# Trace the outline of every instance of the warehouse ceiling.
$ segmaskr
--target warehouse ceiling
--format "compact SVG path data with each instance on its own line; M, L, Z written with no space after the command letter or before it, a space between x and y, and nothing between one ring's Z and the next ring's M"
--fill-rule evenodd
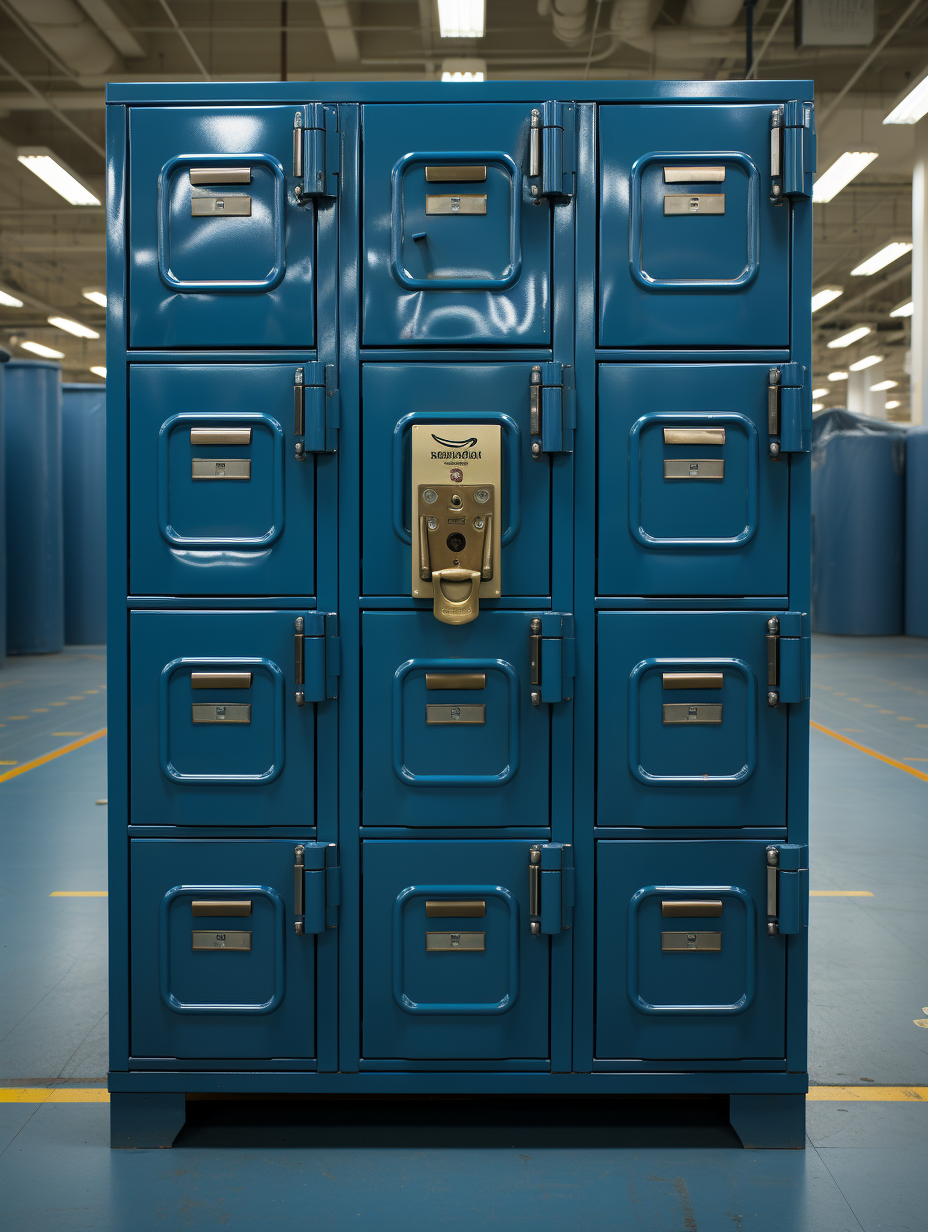
M436 0L273 0L0 0L0 292L23 302L20 307L0 303L0 337L14 354L26 356L22 342L34 342L62 352L66 380L95 380L89 369L104 364L104 310L83 295L104 284L105 236L103 207L69 204L16 160L21 147L47 147L104 200L104 85L106 81L263 80L439 80L447 60L479 60L490 79L739 79L745 76L746 10L738 0L652 0L487 0L484 38L441 38ZM866 46L795 47L793 0L757 0L753 15L756 78L812 77L816 82L820 171L847 149L870 150L880 156L829 204L814 206L815 285L842 285L844 295L814 315L816 379L823 386L827 372L877 349L886 357L881 376L899 381L897 417L908 417L908 384L904 371L910 322L888 315L910 293L910 258L904 255L873 277L851 276L851 269L889 239L910 239L913 129L881 124L899 94L928 64L928 0L877 0L876 33ZM825 343L857 324L870 326L870 336L838 353ZM76 320L101 337L79 339L47 322L54 315ZM843 387L837 382L825 405L843 402Z

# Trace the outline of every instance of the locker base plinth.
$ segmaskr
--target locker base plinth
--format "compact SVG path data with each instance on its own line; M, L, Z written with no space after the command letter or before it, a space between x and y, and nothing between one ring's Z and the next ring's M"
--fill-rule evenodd
M186 1119L186 1095L182 1092L157 1093L125 1092L112 1092L110 1099L111 1148L118 1149L170 1148L183 1127Z
M731 1094L729 1116L732 1127L746 1149L805 1149L805 1095L797 1093L778 1094Z

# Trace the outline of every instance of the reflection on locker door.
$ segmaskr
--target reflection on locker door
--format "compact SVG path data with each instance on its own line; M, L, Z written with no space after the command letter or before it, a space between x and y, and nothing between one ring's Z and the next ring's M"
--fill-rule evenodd
M414 1060L517 1059L540 1059L549 1057L549 936L531 933L529 911L530 842L366 841L363 845L363 1057Z
M314 593L315 462L312 455L295 456L294 390L304 389L304 402L323 392L319 365L133 365L130 371L130 588L137 594L212 595Z
M501 593L538 596L550 594L550 461L531 458L530 389L532 365L365 365L362 371L363 429L363 585L365 594L408 594L410 590L412 529L410 446L412 426L426 426L434 435L436 452L472 444L455 431L456 423L485 424L501 429L501 492L496 504L501 530Z
M531 625L538 612L484 612L473 623L450 627L435 620L430 610L423 612L365 613L362 619L363 661L363 825L447 827L538 826L549 825L550 792L549 773L550 705L532 705L530 654Z
M771 202L771 104L730 106L605 106L600 108L601 206L600 218L600 344L606 346L787 346L789 342L789 204Z
M596 1057L608 1059L781 1059L785 1052L785 1007L786 936L767 934L767 844L761 841L620 841L597 842Z
M322 631L322 616L313 613L253 611L135 611L130 615L131 779L131 822L150 825L314 825L315 773L315 714L311 700L319 695L319 682L307 672L306 705L296 705L295 621L299 616L308 634ZM311 651L303 660L316 664L322 637L305 636L304 645Z
M293 106L212 109L195 107L131 108L129 125L130 343L133 347L200 346L310 346L314 340L314 300L313 279L315 208L313 197L296 197L303 178L294 176L294 110Z
M307 930L297 936L294 927L294 840L133 840L131 844L131 965L132 1052L135 1058L312 1058L315 1054L315 935Z
M768 705L768 620L776 618L789 628L785 612L601 612L598 617L598 757L597 824L617 826L714 827L786 826L787 704ZM788 650L798 649L801 640L797 635Z
M789 464L786 456L771 458L768 449L768 365L601 365L599 393L599 593L609 594L656 595L783 595L787 592Z
M363 247L363 340L369 345L493 342L505 345L550 344L550 261L551 205L530 195L527 180L532 103L474 104L461 108L421 104L413 105L366 105L363 110Z

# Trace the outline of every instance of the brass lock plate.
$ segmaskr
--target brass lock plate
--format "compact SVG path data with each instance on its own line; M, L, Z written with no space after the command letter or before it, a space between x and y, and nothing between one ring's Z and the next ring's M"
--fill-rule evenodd
M415 598L432 598L434 584L422 573L457 568L479 574L479 599L499 598L501 593L501 511L500 488L501 466L501 428L498 424L476 423L414 424L411 430L411 534L412 538L411 593ZM466 583L450 583L445 587L461 586L466 589Z

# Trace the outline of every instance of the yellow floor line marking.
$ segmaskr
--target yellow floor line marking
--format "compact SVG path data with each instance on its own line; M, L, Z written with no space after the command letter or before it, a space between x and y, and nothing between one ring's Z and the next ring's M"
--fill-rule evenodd
M86 689L85 694L91 695L89 694L96 694L101 690L97 689L92 689L91 690L87 690Z
M107 729L104 728L62 747L4 773L0 775L0 783L4 782L37 767L47 763L67 753L105 736Z
M52 735L58 737L75 737L84 735L85 733L78 731L64 731L60 732L53 732Z
M816 730L871 756L887 764L900 769L928 783L928 774L911 766L907 765L903 762L889 757L866 746L850 740L845 736L811 720L809 725Z
M0 761L0 765L6 765L10 766L18 764L16 761L10 760L4 760Z
M816 891L814 890L809 892L811 897L874 897L873 893L866 891L859 891L820 890Z
M0 1103L110 1103L109 1093L104 1089L96 1088L24 1088L0 1088Z
M914 722L914 717L901 716L897 716L897 721L909 721Z
M71 696L67 699L69 700L84 700L83 695L78 695L76 696Z
M873 1101L886 1102L891 1101L928 1102L928 1087L878 1086L817 1086L811 1088L806 1096L807 1100L837 1102L868 1102Z
M25 715L16 715L12 716L8 716L8 720L25 720L29 717Z
M52 706L62 706L68 703L65 701L53 701L49 704Z
M50 897L108 897L108 891L56 891L49 894Z

